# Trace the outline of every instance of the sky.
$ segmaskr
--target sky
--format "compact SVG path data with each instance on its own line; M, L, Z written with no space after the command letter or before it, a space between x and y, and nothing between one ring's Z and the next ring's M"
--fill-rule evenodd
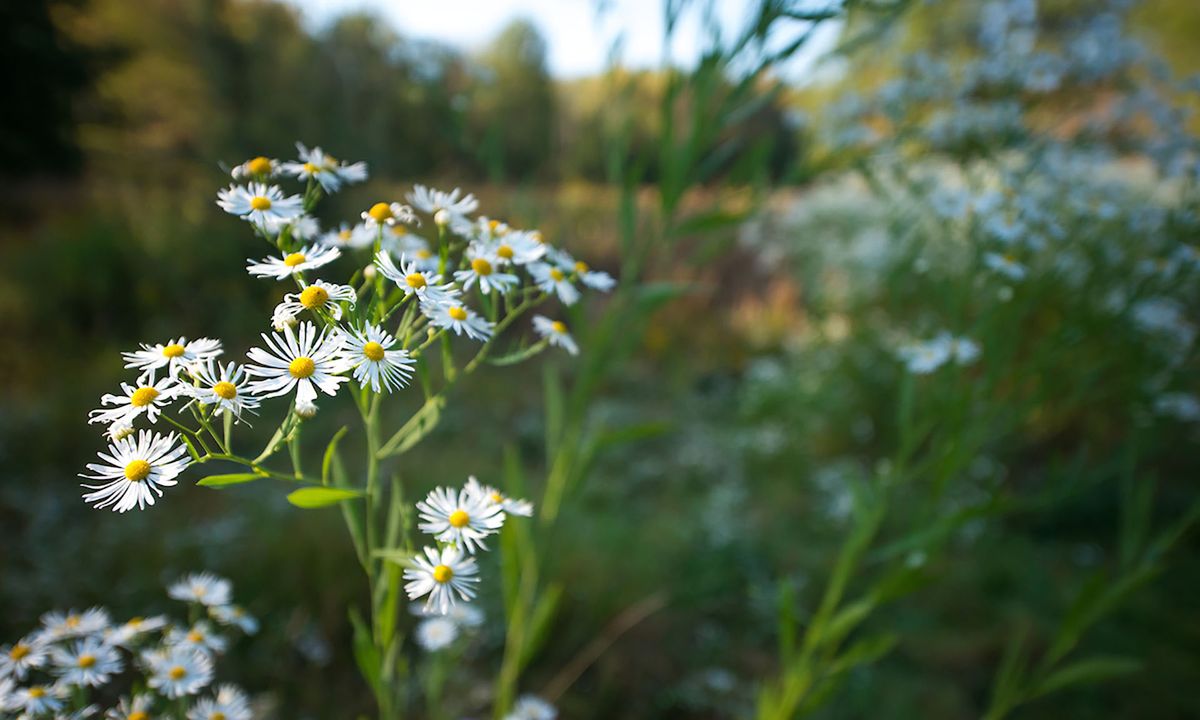
M608 11L599 15L595 0L287 0L301 10L311 28L320 28L346 12L366 10L385 18L404 35L438 40L467 51L485 46L510 20L521 17L534 21L547 41L550 73L563 79L595 74L605 68L613 40L623 32L622 63L633 67L657 67L663 58L662 0L604 0ZM697 13L691 13L687 22L677 30L670 54L677 63L689 64L697 58L704 42ZM712 0L723 30L732 35L743 26L751 0ZM784 72L792 76L810 67L814 53L831 45L837 34L832 31L820 33L809 54L793 62Z

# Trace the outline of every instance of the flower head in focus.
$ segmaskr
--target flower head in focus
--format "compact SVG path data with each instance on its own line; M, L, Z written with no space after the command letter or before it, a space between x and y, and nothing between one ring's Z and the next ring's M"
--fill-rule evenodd
M142 429L136 437L131 436L110 445L107 453L101 452L99 456L103 463L89 463L86 468L94 474L79 474L84 479L103 481L100 485L81 485L92 492L84 493L83 500L98 509L111 507L113 511L123 513L135 507L142 509L155 503L155 498L163 496L163 488L177 485L176 477L191 463L185 447L174 433L163 435Z
M252 182L246 186L233 185L219 191L217 204L228 213L235 215L263 228L278 227L300 216L303 212L302 199L297 195L286 196L278 186Z
M337 259L342 252L336 247L328 247L306 246L297 251L256 261L247 260L247 271L251 276L284 280L296 274L321 267Z
M454 605L457 598L463 601L470 601L475 595L474 583L479 582L477 561L456 548L448 547L441 549L425 547L422 554L412 558L411 567L404 569L403 578L408 581L404 588L411 600L428 596L425 606L446 615Z

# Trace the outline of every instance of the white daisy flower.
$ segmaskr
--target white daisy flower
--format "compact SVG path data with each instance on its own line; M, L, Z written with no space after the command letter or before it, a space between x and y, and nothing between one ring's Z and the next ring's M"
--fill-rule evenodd
M240 420L243 410L252 412L260 405L260 400L248 394L245 369L233 362L222 365L210 360L206 364L193 367L191 373L197 385L186 385L182 386L196 401L204 405L213 406L215 415L228 413Z
M527 694L519 697L512 709L504 718L504 720L556 720L558 712L554 706L539 697Z
M222 625L235 626L248 635L252 635L258 632L259 626L258 620L247 612L242 607L235 605L221 605L208 608L210 616Z
M59 640L96 634L103 632L109 625L109 615L105 609L98 607L94 607L82 612L72 610L67 612L57 611L47 612L41 616L40 621L45 629L44 634L44 640Z
M390 226L399 223L416 223L417 219L410 207L396 202L389 203L379 202L360 214L365 226L376 232L382 226Z
M247 186L232 185L228 188L219 191L217 204L228 213L236 215L254 224L264 227L273 226L290 221L303 213L303 203L299 195L285 196L281 188L260 183L251 183Z
M172 647L182 647L206 654L217 654L223 652L228 642L221 636L213 632L209 624L205 621L201 620L188 629L174 627L170 629L165 639L165 644Z
M407 351L395 346L397 342L395 338L377 326L367 325L363 330L350 332L345 335L342 354L348 367L353 368L353 377L365 388L368 384L375 393L388 392L405 387L411 378L416 361L410 357Z
M460 627L469 628L475 628L481 626L485 619L483 612L471 604L456 604L450 608L448 612L444 614L437 610L429 607L424 603L412 603L409 611L415 616L425 618L435 617L444 618L452 621Z
M1014 281L1019 281L1025 279L1027 272L1026 267L1017 261L1016 257L1010 253L1003 254L988 252L983 255L983 261L988 268Z
M73 643L70 647L57 647L53 650L52 657L54 665L53 671L64 684L82 687L98 687L107 683L110 677L122 671L123 665L120 655L115 647L94 637L89 637Z
M512 274L500 272L496 269L502 264L496 256L476 255L468 258L469 266L454 273L455 280L461 283L465 290L470 290L474 284L478 282L481 293L487 294L494 290L503 293L520 282L518 277Z
M329 283L322 280L316 280L310 284L305 285L299 293L286 294L283 301L276 307L273 317L273 325L280 326L286 318L294 318L305 310L313 311L324 310L330 314L334 320L340 320L343 312L340 303L347 303L351 306L356 305L357 293L351 286Z
M232 588L230 581L209 572L201 572L189 574L173 584L168 589L168 596L173 599L191 603L197 603L210 607L226 606L230 603Z
M341 162L318 147L309 149L297 141L296 146L300 158L300 162L287 162L282 164L282 171L294 176L299 180L306 181L311 178L320 184L327 194L338 190L343 183L363 182L367 177L367 166L365 162L359 162L352 164Z
M377 235L377 231L361 223L352 227L344 222L337 230L324 233L317 241L322 246L339 248L343 247L357 249L368 247L374 243Z
M441 550L426 546L422 554L413 558L411 567L404 570L403 578L408 581L404 587L411 600L427 596L426 607L446 614L455 604L455 593L463 602L469 602L475 595L473 584L479 581L476 561L453 547L447 547Z
M215 697L202 699L196 702L187 713L187 720L251 720L252 716L249 698L241 689L231 684L224 684L217 688Z
M300 250L277 257L265 258L259 261L247 260L247 271L251 276L263 278L272 278L283 281L293 275L324 266L340 257L341 251L335 247L321 247L309 245Z
M201 338L189 342L186 338L180 337L163 344L140 344L141 349L133 352L123 352L122 356L126 362L125 367L148 371L167 367L169 376L176 376L181 369L185 369L194 363L204 361L218 356L223 352L220 341L208 338Z
M523 231L510 231L486 243L487 252L496 257L501 264L511 263L515 265L524 265L542 259L547 251L547 246L538 240L533 232Z
M414 633L418 644L427 651L434 652L441 650L451 645L457 638L459 634L459 626L453 621L444 617L434 617L425 620L418 624Z
M951 355L951 349L947 343L934 340L914 343L899 348L899 356L905 364L908 371L915 374L927 374L936 370L948 361Z
M102 404L117 406L112 408L101 408L89 412L89 423L110 423L123 422L131 424L143 413L149 422L154 423L163 409L169 405L177 396L181 389L174 377L167 376L155 382L152 372L139 378L137 387L121 382L122 395L108 394L101 397Z
M153 717L150 713L153 708L154 700L153 695L147 694L142 694L131 698L121 698L117 706L105 714L105 720L149 720Z
M474 311L455 299L449 299L441 302L422 302L420 306L421 311L429 320L436 327L452 330L457 335L463 335L476 340L485 341L491 336L493 329L492 323L479 315Z
M466 221L466 215L475 211L478 207L478 201L473 194L462 195L462 191L457 187L449 193L417 184L411 192L405 197L413 206L422 211L434 216L435 222L440 225L457 225Z
M280 161L262 156L257 156L231 169L231 175L235 180L252 179L265 179L273 177L280 171Z
M393 282L403 291L406 296L414 294L422 301L441 302L460 295L459 290L449 283L442 284L442 275L418 267L418 262L401 255L399 268L393 261L389 253L381 250L375 257L376 267L385 277Z
M424 521L417 526L423 532L429 533L440 542L453 544L472 554L478 549L487 549L483 539L499 531L504 522L505 517L501 507L465 488L457 491L439 486L429 493L425 500L415 503L420 519Z
M168 698L172 699L198 694L213 678L213 665L211 659L203 653L180 646L175 646L144 652L142 656L142 661L149 674L147 681L148 686Z
M314 240L321 232L319 221L315 217L305 214L286 223L279 223L274 226L268 225L268 229L275 233L282 230L284 225L288 226L292 238L301 242L308 242Z
M568 274L555 265L544 262L533 262L527 266L537 285L543 292L556 294L562 303L568 306L574 304L580 298L580 293L570 281Z
M167 626L168 620L164 614L147 618L141 617L135 617L122 624L111 629L106 635L106 640L112 644L125 646L147 634L161 629Z
M341 333L325 330L319 331L313 323L306 321L299 324L297 333L287 326L281 334L270 335L262 334L268 349L252 348L247 355L253 364L246 365L246 373L263 379L249 383L248 391L265 397L283 396L295 389L297 405L314 402L318 390L328 395L334 395L340 384L350 379L338 376L348 369L339 351L345 338Z
M465 487L467 491L480 497L495 505L499 505L505 513L527 517L531 517L533 513L533 504L526 500L514 499L504 494L498 489L492 486L481 484L474 476L470 476Z
M19 710L25 713L22 717L34 717L63 710L66 689L55 685L34 685L29 687L15 689L7 705L10 710Z
M0 646L0 679L12 677L19 681L24 679L31 670L43 667L46 663L49 651L49 646L39 635L35 634L21 639L12 645Z
M948 333L941 333L934 341L945 343L950 357L959 365L968 365L974 362L980 355L980 349L977 343L967 338L952 336Z
M553 320L541 315L533 315L532 324L535 331L552 345L563 348L571 355L577 355L579 350L566 325L561 321Z
M93 492L83 494L83 500L98 509L112 507L113 511L123 513L135 507L142 509L155 503L155 496L163 497L163 488L177 485L176 477L191 463L185 446L178 442L178 436L172 433L165 436L143 429L137 436L124 439L110 445L107 453L97 453L104 464L90 463L86 467L95 475L79 474L81 478L103 481L101 485L81 485Z
M609 291L615 286L616 282L608 273L592 270L586 262L576 260L564 250L556 250L551 253L551 261L566 274L576 273L581 283L590 288L605 292Z

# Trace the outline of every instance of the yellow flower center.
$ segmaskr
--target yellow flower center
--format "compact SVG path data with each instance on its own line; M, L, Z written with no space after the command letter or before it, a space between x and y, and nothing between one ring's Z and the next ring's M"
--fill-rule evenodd
M148 713L141 711L136 711L127 716L127 720L150 720Z
M556 282L561 281L565 278L564 274L560 269L556 268L551 268L549 272L550 277Z
M152 467L150 463L141 459L135 459L128 463L124 469L124 473L127 479L132 482L140 482L146 479L150 475Z
M451 306L447 311L449 316L456 321L463 321L467 319L467 312L462 307L456 306Z
M385 349L380 343L372 341L363 345L363 355L371 361L378 362L382 360L385 356Z
M193 630L188 633L186 637L189 642L194 644L203 642L204 638L203 634L195 630Z
M251 197L250 204L251 208L256 211L261 211L270 209L272 205L271 200L266 197L260 196Z
M383 202L374 204L368 211L368 215L377 222L382 222L393 217L392 211L389 205Z
M303 379L310 377L315 372L315 363L311 358L304 356L295 358L289 365L288 370L294 378Z
M222 712L218 711L213 713L209 716L209 720L226 720L226 715Z
M421 249L416 252L416 257L420 259L427 259L432 257L432 251L425 249Z
M495 232L501 225L500 221L496 220L488 220L488 227L491 232Z
M315 174L321 171L320 167L310 162L305 162L303 165L303 169L306 173L311 174Z
M338 237L343 241L349 241L352 236L352 232L348 229L344 229L338 233Z
M1012 253L1008 253L1003 256L1003 261L1007 264L1015 264L1017 258Z
M180 680L187 676L187 671L184 667L176 665L169 670L168 675L172 680Z
M271 163L269 159L260 155L247 162L246 166L251 174L261 175L269 173L271 169Z
M214 394L223 399L230 400L237 396L237 388L233 383L226 381L220 381L211 388Z
M186 351L183 345L177 343L173 343L163 347L162 351L162 355L168 358L175 358L183 356Z
M567 328L564 322L558 321L554 321L551 323L551 327L554 332L561 334L567 333Z
M494 492L490 494L490 498L493 502L498 504L503 501L503 496L498 492Z
M482 276L489 276L492 272L492 266L490 262L483 258L476 258L471 261L471 267L476 274Z
M27 645L17 643L12 648L9 653L10 659L15 662L20 660L30 654L31 648Z
M306 256L302 253L297 252L287 255L282 262L288 267L295 267L307 261Z
M321 287L316 285L306 287L300 294L299 301L304 307L311 310L323 306L329 299L329 295L328 291Z
M422 273L411 273L406 276L405 281L410 288L417 289L424 288L427 284L426 279Z
M587 263L578 260L575 264L575 270L579 273L585 273L589 272L590 268Z
M33 687L28 690L28 694L30 698L37 699L43 698L46 695L46 691L41 687Z
M470 520L469 514L465 511L461 509L457 509L449 515L448 521L451 526L457 528L461 528L466 526Z
M454 574L453 570L449 567L445 565L437 565L433 570L433 579L439 583L447 583L453 578Z
M134 629L139 628L144 621L144 618L140 617L134 617L127 622L127 626Z
M87 669L93 667L96 663L96 659L94 655L89 654L85 654L78 657L77 663L80 668Z
M514 257L514 251L510 246L502 244L498 247L496 252L499 257L510 260Z
M393 235L398 236L404 236L408 234L408 229L403 225L395 225L391 227Z
M145 386L137 389L133 392L130 398L130 404L135 407L144 407L150 405L159 395L159 391L151 386Z
M70 615L65 619L64 624L69 628L74 628L78 627L81 623L81 619L76 615Z

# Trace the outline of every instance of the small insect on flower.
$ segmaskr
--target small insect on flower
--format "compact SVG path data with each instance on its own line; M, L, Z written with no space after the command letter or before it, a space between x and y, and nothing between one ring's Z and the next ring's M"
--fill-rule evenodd
M459 637L459 627L455 622L447 617L433 617L423 621L417 625L414 633L418 644L427 651L434 652L441 650L451 645Z
M1012 253L1002 254L989 252L984 255L983 260L986 266L993 271L1013 281L1021 281L1026 277L1027 268L1019 262Z
M314 179L327 194L337 191L343 183L353 183L365 181L367 177L367 166L365 162L349 164L339 161L318 147L310 149L297 141L296 146L300 162L286 162L282 164L281 171L303 181Z
M358 299L354 289L348 285L339 285L317 280L312 283L305 285L299 293L291 293L284 296L284 300L274 309L273 324L279 327L281 318L294 318L304 310L328 312L334 320L340 320L342 313L341 303L346 303L353 307Z
M504 494L495 487L482 484L474 476L470 476L465 486L467 491L495 505L499 505L505 513L527 517L531 517L533 513L533 504L526 500L513 499Z
M424 521L418 525L419 529L434 536L440 542L451 543L472 554L478 549L487 549L482 539L499 531L505 519L502 507L466 488L457 491L449 488L439 487L429 493L425 500L416 503L420 519Z
M109 615L103 608L94 607L82 612L72 610L65 612L53 611L43 614L40 619L45 631L44 640L59 640L96 634L103 632L109 625Z
M10 698L7 707L11 710L20 710L25 714L20 717L35 717L59 711L64 707L65 688L55 685L33 685L28 687L16 689Z
M214 415L227 413L240 420L243 411L253 412L261 401L248 393L245 369L233 362L222 365L209 360L205 365L193 366L191 373L196 384L182 386L197 402L214 408Z
M442 284L442 275L420 268L418 262L405 255L401 255L399 268L394 262L388 252L382 251L375 256L375 265L383 276L395 283L406 296L416 294L420 300L430 302L442 302L458 296L460 292L451 284Z
M113 628L105 635L105 639L113 645L127 645L147 634L164 628L168 623L167 617L163 615L148 617L134 617L123 624Z
M347 366L353 368L353 377L364 387L369 385L374 392L391 392L407 385L412 375L415 362L406 350L396 346L398 340L377 326L369 325L359 331L350 331L345 335L342 354Z
M574 355L578 354L579 350L565 323L557 320L553 320L541 315L536 315L531 319L535 331L550 344L565 349L569 354Z
M52 654L54 672L64 684L82 687L98 687L106 684L110 677L121 672L123 668L122 658L114 646L95 637L89 637L74 643L69 647L56 647Z
M231 684L224 684L217 687L215 697L199 699L187 713L187 720L251 720L252 716L249 699L241 689Z
M361 212L361 217L366 227L377 233L379 228L385 226L392 226L398 223L416 224L418 221L411 207L396 202L388 203L380 202L373 205L368 210Z
M433 326L451 330L457 335L465 335L470 338L485 342L491 335L494 325L454 298L440 302L422 302L420 306L421 311L430 321Z
M341 251L336 247L319 247L309 245L295 252L284 254L278 257L265 258L259 261L247 260L247 271L251 276L284 280L295 274L322 267L340 257Z
M210 655L223 652L227 644L225 638L213 632L210 625L205 621L201 620L188 629L176 627L171 628L165 639L165 644L172 647L184 647L202 653Z
M247 186L232 185L218 192L218 206L228 212L263 228L280 226L303 214L303 200L299 195L286 196L280 187L261 183L251 183Z
M39 634L33 634L19 640L11 645L0 646L0 679L12 677L19 681L24 679L30 671L44 666L48 657L49 646L46 640Z
M280 161L262 156L257 156L231 169L231 176L236 180L252 179L257 180L265 180L275 176L280 170Z
M232 587L230 581L208 572L188 574L168 588L168 596L173 599L193 603L197 603L210 607L218 607L228 605L231 597Z
M238 605L223 605L210 607L209 615L218 622L223 625L236 627L248 635L252 635L258 632L259 626L258 620Z
M220 341L208 338L201 338L189 342L186 338L180 337L163 344L140 344L141 349L133 352L123 352L122 355L126 362L125 367L148 371L168 367L168 376L175 376L193 364L217 357L223 352Z
M467 267L454 273L454 279L460 283L465 290L469 290L478 282L480 292L486 294L495 291L502 293L515 286L519 283L519 279L516 275L497 271L502 264L498 257L492 255L480 254L472 256L468 254L468 263Z
M437 224L443 226L449 225L456 226L467 222L467 215L475 211L480 204L473 194L462 195L461 189L455 188L449 193L418 184L405 197L414 207L433 216Z
M475 595L473 584L478 582L478 567L474 558L465 555L455 547L447 547L439 551L437 548L425 547L422 554L413 558L412 567L404 569L405 589L410 599L414 600L427 596L426 607L447 614L456 602L455 595L464 602L469 602Z
M340 333L327 330L319 331L313 323L306 321L299 324L297 332L286 326L281 334L261 335L268 349L254 348L247 354L252 363L246 366L247 374L261 379L248 384L249 391L264 397L282 396L295 389L297 405L314 402L318 390L332 396L341 384L350 379L339 375L348 369L340 353L345 337Z
M149 422L154 423L164 408L174 401L181 389L174 377L168 376L156 381L152 371L139 378L135 387L121 382L122 395L106 394L100 398L103 405L112 405L116 407L95 409L89 413L89 423L101 423L110 424L120 422L130 424L144 413Z
M142 654L142 662L149 675L147 682L148 686L168 698L173 699L197 694L212 681L214 669L211 659L205 654L180 646L176 646L147 651Z
M556 720L558 712L554 706L539 697L527 694L519 697L509 714L505 715L504 720Z
M84 501L99 509L111 506L114 511L123 513L135 507L142 509L155 503L155 496L163 497L163 488L177 485L176 477L191 463L184 445L178 442L177 434L162 435L143 429L137 436L124 439L110 445L107 453L98 453L104 464L90 463L86 467L95 475L79 474L84 479L106 481L100 485L81 485L93 492L83 494Z
M562 303L569 306L578 301L580 297L580 292L570 281L569 274L556 265L544 262L534 262L527 266L537 285L543 292L556 294Z
M348 223L343 223L338 230L329 231L320 236L316 243L326 247L359 249L371 246L376 238L377 232L361 223L351 227Z

